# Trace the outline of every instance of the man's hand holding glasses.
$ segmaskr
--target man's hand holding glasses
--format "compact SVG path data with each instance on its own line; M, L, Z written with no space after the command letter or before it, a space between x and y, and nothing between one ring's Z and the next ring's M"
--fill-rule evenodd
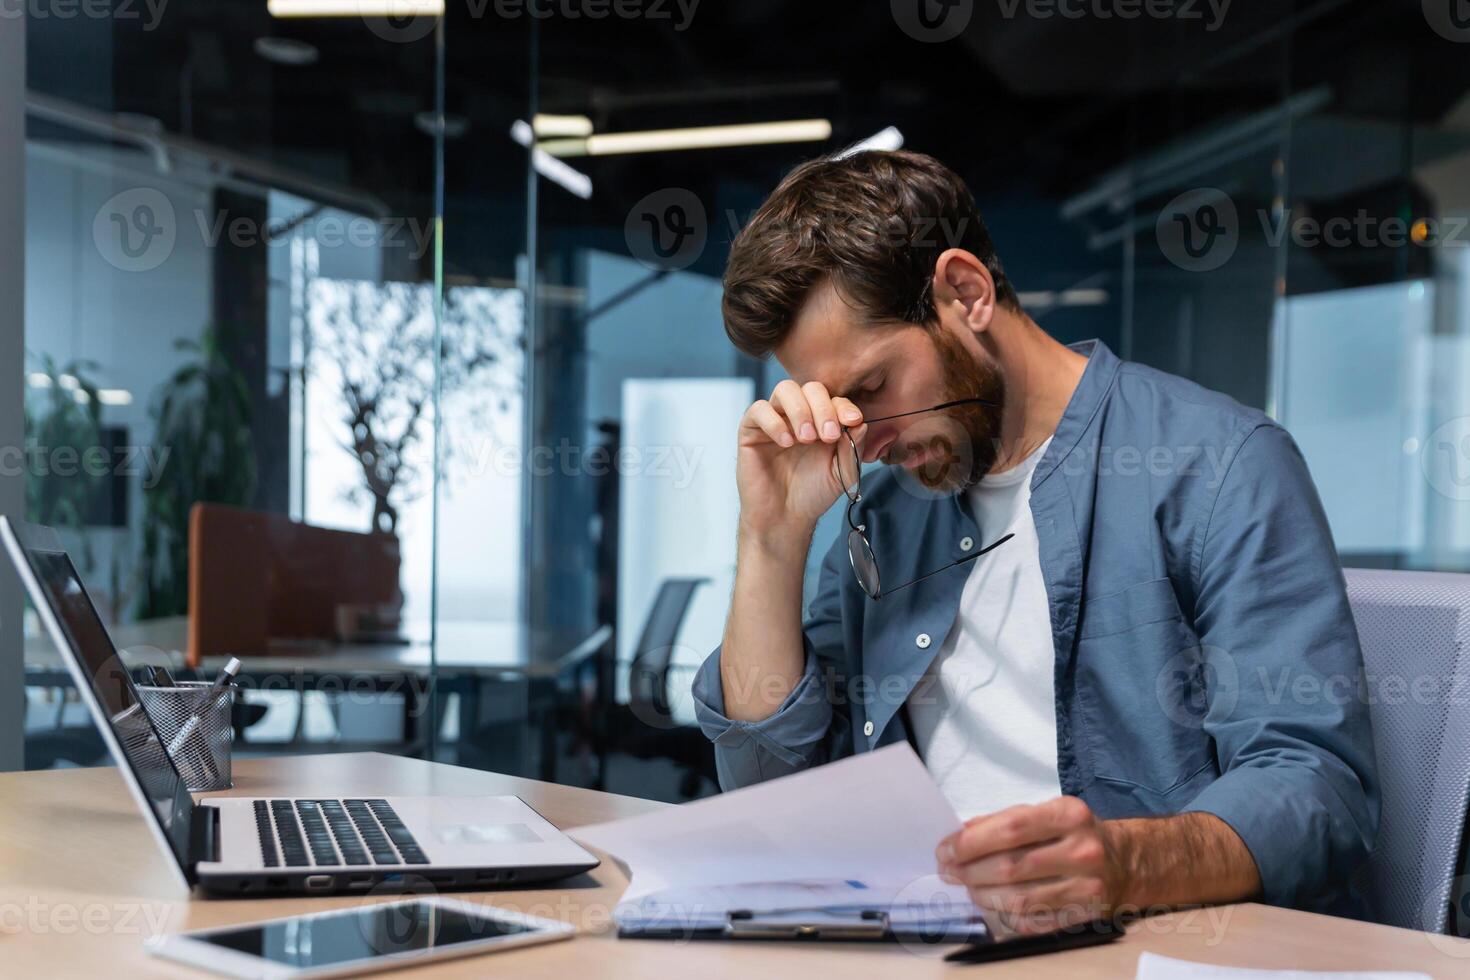
M862 412L849 398L833 396L818 381L800 385L787 379L776 386L769 399L757 401L747 410L740 427L737 477L741 504L741 534L753 534L764 543L799 549L804 556L817 521L844 492L834 463L834 448L846 444L845 427L860 441L866 432Z
M738 476L742 507L742 533L753 533L774 544L785 539L799 547L803 555L817 521L843 493L847 496L848 550L850 566L864 592L875 600L956 566L978 559L1011 539L1009 533L971 555L905 583L885 588L865 525L857 522L854 511L862 500L862 443L871 424L939 412L971 405L996 406L984 398L964 398L866 421L857 405L847 398L830 396L824 385L812 381L801 387L788 379L776 387L770 399L753 403L741 424Z

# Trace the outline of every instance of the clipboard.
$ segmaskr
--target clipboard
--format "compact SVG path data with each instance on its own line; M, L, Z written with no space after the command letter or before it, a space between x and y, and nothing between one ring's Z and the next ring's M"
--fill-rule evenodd
M662 920L620 923L618 937L627 939L801 941L824 942L898 942L928 946L995 942L985 921L981 917L935 921L894 919L885 911L876 909L844 908L758 911L754 910L733 910L723 915L684 920L677 917Z

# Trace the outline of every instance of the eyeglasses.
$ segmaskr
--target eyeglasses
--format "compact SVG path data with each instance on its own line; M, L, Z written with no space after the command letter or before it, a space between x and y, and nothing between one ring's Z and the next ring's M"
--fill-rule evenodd
M865 533L866 527L854 521L854 508L861 500L861 454L848 429L844 426L843 434L849 445L845 450L839 442L833 463L849 502L845 515L850 529L847 541L850 563L859 584L870 598L876 600L964 563L972 561L994 550L1012 538L1014 534L1007 534L979 551L889 590L883 590L876 556ZM871 424L974 404L990 407L999 407L996 403L982 398L972 398L948 402L928 408L864 421Z

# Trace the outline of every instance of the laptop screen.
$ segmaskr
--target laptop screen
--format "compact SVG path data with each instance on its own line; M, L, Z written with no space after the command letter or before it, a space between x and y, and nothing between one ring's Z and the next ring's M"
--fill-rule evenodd
M188 877L190 832L193 802L185 784L139 700L137 691L67 554L30 548L25 551L60 625L66 633L125 756L117 762L130 767L178 861Z

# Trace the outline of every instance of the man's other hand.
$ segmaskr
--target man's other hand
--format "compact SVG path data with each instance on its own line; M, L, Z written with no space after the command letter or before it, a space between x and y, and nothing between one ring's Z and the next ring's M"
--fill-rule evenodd
M1042 933L1082 923L1109 914L1128 889L1122 862L1117 859L1105 822L1098 819L1086 803L1075 797L1060 797L1041 804L1016 806L968 821L962 829L942 840L936 852L941 877L965 886L976 906L1000 918L1000 925L1022 934Z

